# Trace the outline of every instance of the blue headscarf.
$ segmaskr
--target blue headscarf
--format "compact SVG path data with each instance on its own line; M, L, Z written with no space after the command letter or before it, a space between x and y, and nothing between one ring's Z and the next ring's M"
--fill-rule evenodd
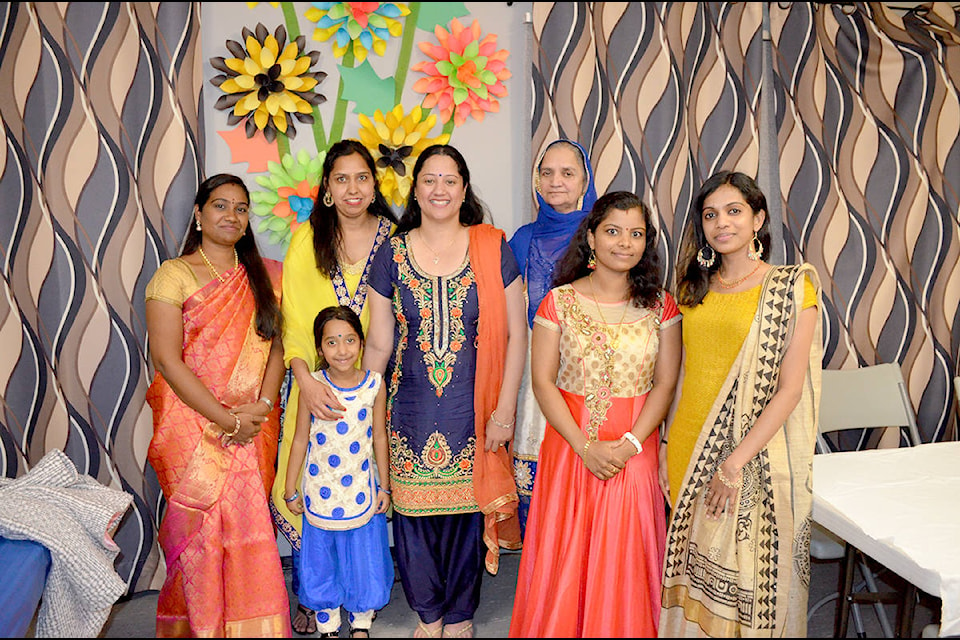
M535 220L519 228L509 242L526 282L528 298L528 324L532 328L534 317L541 302L552 287L554 269L564 254L578 226L590 211L597 199L593 172L585 149L578 143L572 140L560 139L550 143L544 153L559 142L566 142L576 147L580 152L586 173L587 187L583 197L582 208L565 214L558 212L543 200L542 196L537 191L538 213ZM538 173L543 158L537 164Z

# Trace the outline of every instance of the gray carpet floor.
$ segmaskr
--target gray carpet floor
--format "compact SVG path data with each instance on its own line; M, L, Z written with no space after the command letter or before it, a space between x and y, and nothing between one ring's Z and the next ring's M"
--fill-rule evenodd
M520 554L506 554L502 557L500 573L496 576L484 575L481 594L481 603L475 618L476 637L507 638L514 597ZM109 619L101 633L101 637L115 638L126 637L155 637L155 622L157 595L156 591L140 593L115 605ZM394 586L390 603L379 612L371 633L373 637L411 637L418 618L407 605L399 581ZM814 603L837 590L839 562L822 562L814 560L812 564L810 602ZM940 600L921 592L917 606L911 637L929 634L933 630L925 627L939 619ZM832 637L837 600L832 600L815 611L809 622L808 637ZM861 605L860 611L866 637L883 637L882 630L876 613L871 605ZM899 584L899 578L878 568L880 584L896 588ZM891 624L895 622L895 606L885 605ZM848 637L857 637L851 615ZM287 587L290 592L290 570L286 565ZM291 611L297 601L291 592ZM342 635L347 636L345 628Z

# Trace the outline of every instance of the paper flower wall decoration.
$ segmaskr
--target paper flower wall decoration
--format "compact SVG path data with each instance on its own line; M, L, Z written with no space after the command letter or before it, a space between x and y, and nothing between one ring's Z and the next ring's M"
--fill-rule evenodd
M278 131L293 140L296 131L288 114L305 124L313 124L312 106L326 102L326 97L313 90L328 75L323 71L312 72L308 71L319 59L319 52L305 53L306 40L302 35L290 44L286 43L287 32L283 25L278 26L273 35L262 24L258 24L254 32L245 27L242 32L246 47L235 41L226 41L227 49L235 56L231 58L216 57L210 60L212 66L222 73L211 79L211 83L220 88L225 94L216 101L215 108L228 111L228 124L235 125L245 120L247 137L252 137L258 129L263 131L267 141L273 142Z
M359 115L360 128L358 134L359 139L371 152L377 164L381 193L395 205L403 206L410 191L412 171L417 158L423 150L434 144L447 144L451 136L445 133L433 138L427 137L437 121L437 116L433 113L424 120L422 108L418 105L406 116L402 105L398 104L385 115L379 109L375 111L373 119L363 114Z
M386 41L391 37L399 37L402 32L402 24L397 18L406 16L411 12L404 3L354 2L315 2L304 14L308 19L317 23L313 36L313 40L326 41L335 35L333 51L335 57L342 58L351 44L356 63L363 63L370 50L383 57L386 48Z
M256 182L266 190L252 190L250 195L254 215L263 218L257 230L269 233L271 243L285 248L288 244L293 232L302 224L307 222L318 193L325 152L321 152L318 156L312 157L303 149L295 155L285 154L280 163L272 162L268 163L269 176L256 176Z
M444 123L453 118L456 126L461 126L469 115L482 122L486 112L500 112L498 99L508 95L503 81L511 77L510 71L506 68L505 61L509 54L507 50L496 50L496 35L490 34L480 40L481 30L478 22L474 21L468 30L455 17L451 22L450 33L437 24L434 31L440 46L425 42L419 43L419 48L433 60L414 64L411 69L426 74L411 87L415 91L426 94L423 103L424 108L437 108Z

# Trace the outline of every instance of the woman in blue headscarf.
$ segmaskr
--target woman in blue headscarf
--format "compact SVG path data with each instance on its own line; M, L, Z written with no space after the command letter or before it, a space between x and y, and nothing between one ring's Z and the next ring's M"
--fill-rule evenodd
M539 210L534 221L519 228L509 242L523 275L527 299L528 326L532 327L534 317L541 302L552 287L554 268L565 252L579 224L592 208L597 198L593 172L585 150L579 143L562 138L549 144L538 163L535 178ZM514 444L514 466L519 498L519 519L523 533L535 479L538 455L546 424L531 388L529 357L527 360L519 396Z

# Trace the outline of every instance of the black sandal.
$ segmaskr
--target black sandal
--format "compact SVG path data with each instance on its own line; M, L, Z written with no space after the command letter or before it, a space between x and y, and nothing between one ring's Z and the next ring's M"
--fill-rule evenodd
M355 637L366 638L370 638L370 630L365 628L359 628L351 627L349 633L349 637L353 638ZM362 633L366 635L356 635Z
M317 632L316 612L298 603L297 608L297 614L291 622L291 627L293 631L299 635L312 635ZM298 630L294 625L294 623L297 619L301 615L307 619L306 625L301 627L302 630ZM329 637L337 637L335 635Z
M325 632L320 633L319 637L322 638L338 638L339 636L339 630L335 631Z

